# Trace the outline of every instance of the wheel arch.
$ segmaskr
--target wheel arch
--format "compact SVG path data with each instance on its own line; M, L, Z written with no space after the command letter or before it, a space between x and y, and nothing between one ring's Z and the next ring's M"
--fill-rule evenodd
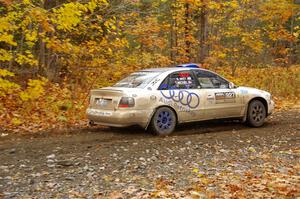
M156 106L158 107L154 108L148 120L147 124L145 128L145 130L147 130L152 119L156 111L160 108L164 107L169 108L175 113L176 121L176 126L178 123L178 114L176 110L172 107L167 105L159 105L161 106Z
M251 98L248 102L245 109L244 117L242 119L243 122L246 122L247 118L248 111L250 103L255 100L257 100L261 102L262 102L266 109L266 113L267 115L265 116L268 116L268 104L266 99L262 97L258 96Z
M248 110L249 106L252 101L257 100L261 102L262 102L265 107L266 111L266 116L268 116L268 103L266 99L262 97L256 96L258 97L255 97L248 101L247 105L246 114L245 112L245 117L247 117Z
M268 115L268 103L266 99L262 97L255 97L250 100L249 101L247 105L247 111L248 109L248 108L251 102L255 100L261 101L265 107L266 108L266 112Z

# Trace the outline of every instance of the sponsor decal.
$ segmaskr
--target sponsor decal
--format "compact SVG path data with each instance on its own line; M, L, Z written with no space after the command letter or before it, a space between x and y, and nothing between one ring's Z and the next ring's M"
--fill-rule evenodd
M161 80L158 78L157 78L151 82L152 87L153 86L158 82Z
M198 95L196 93L187 91L188 90L167 90L165 91L161 91L162 96L166 99L169 100L170 100L183 106L185 106L191 109L198 107L198 106L200 103L200 99Z
M112 116L112 112L107 112L94 109L91 109L87 111L88 113L89 114L97 116L102 116L107 117Z
M179 78L178 76L175 80L175 85L173 85L174 89L179 88L183 88L188 89L192 87L193 81L189 73L179 73Z
M165 99L164 97L161 97L159 101L160 102L161 102L166 105L170 106L182 112L190 112L190 108L186 106L184 106L175 102L172 100Z
M178 74L180 78L185 78L190 77L190 73L180 73Z
M243 89L239 91L242 93L240 94L248 94L248 91Z
M215 92L215 96L216 104L225 103L232 103L236 102L236 94L233 92L217 92L216 94Z
M154 100L155 101L156 100L156 96L155 95L151 95L150 98L150 100Z

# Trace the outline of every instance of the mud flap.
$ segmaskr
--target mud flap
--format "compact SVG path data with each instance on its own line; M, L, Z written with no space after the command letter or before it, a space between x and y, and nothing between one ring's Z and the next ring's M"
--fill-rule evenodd
M155 113L157 109L154 109L150 115L150 116L147 123L145 127L145 130L147 130L151 121L153 116Z
M247 120L248 109L248 105L246 106L245 106L244 110L245 108L244 113L244 115L242 119L242 123L245 123Z

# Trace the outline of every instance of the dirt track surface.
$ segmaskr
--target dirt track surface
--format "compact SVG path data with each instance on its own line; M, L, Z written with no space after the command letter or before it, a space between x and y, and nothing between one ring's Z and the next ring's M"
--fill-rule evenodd
M291 197L299 196L300 173L299 166L295 169L295 165L299 165L300 157L299 151L300 147L300 109L293 109L288 111L274 113L262 128L251 128L234 121L216 121L195 123L179 126L174 134L168 137L155 137L137 128L132 128L117 130L99 128L61 134L44 134L32 136L14 136L10 135L0 138L0 197L9 198L29 197L46 198L52 197L65 198L93 198L97 196L106 196L113 191L118 190L125 196L138 196L138 192L152 192L164 181L175 190L185 190L195 185L202 176L217 176L221 173L229 171L238 175L249 170L259 175L261 166L266 165L272 166L273 171L285 175L290 175L293 167L293 177L288 186L294 188L289 193ZM207 188L217 193L220 186L212 185Z

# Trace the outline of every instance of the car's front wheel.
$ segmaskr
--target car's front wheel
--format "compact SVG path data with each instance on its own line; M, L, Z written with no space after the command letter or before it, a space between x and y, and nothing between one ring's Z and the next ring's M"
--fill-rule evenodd
M176 121L176 116L173 110L167 107L160 107L162 108L158 108L154 114L151 121L151 125L152 129L155 134L160 136L164 136L168 135L173 132L176 126L177 120Z
M249 125L255 127L259 127L263 125L266 117L266 108L262 102L258 100L254 100L252 101L251 101L248 107L247 117L247 121Z

